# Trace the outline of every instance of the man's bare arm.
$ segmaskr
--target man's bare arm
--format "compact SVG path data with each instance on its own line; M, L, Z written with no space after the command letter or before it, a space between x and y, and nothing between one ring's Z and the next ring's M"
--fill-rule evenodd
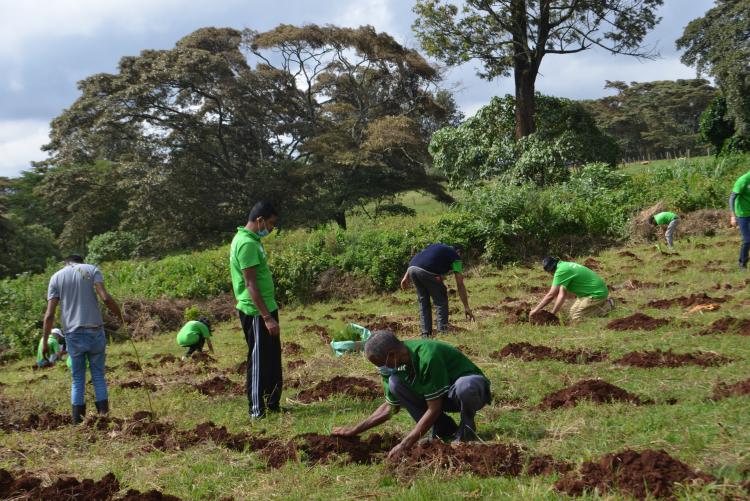
M261 314L268 330L271 335L278 336L280 333L280 328L278 322L273 318L264 301L257 285L257 275L255 267L251 267L242 270L243 275L246 287L251 298Z
M118 304L114 299L108 292L105 287L103 282L98 282L94 284L95 288L97 294L100 298L105 304L112 314L121 321L124 326L125 323L124 317L120 308Z
M397 412L399 408L397 406L393 406L387 402L383 402L367 419L352 427L337 427L332 430L332 435L337 436L355 436L360 434L389 420L391 416Z
M456 284L459 296L463 304L466 317L471 320L475 320L474 316L469 306L468 299L468 295L466 290L462 273L456 271L455 276Z
M534 315L540 311L555 298L557 297L561 288L560 286L552 286L548 292L536 307L532 311L531 309L530 315Z
M565 302L567 298L567 292L565 288L561 286L558 286L559 290L556 300L551 312L553 314L557 314L560 310Z

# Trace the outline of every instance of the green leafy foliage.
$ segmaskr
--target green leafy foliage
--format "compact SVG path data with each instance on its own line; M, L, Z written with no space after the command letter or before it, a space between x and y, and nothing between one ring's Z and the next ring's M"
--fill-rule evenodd
M196 305L192 305L194 306L187 307L184 312L184 318L186 322L191 321L199 320L201 318L205 318L212 319L212 316L210 312L202 309Z
M106 261L125 260L135 256L139 241L138 237L134 232L120 231L110 231L96 236L91 239L88 246L87 262L94 263L101 263Z
M720 154L724 148L725 144L731 138L734 133L734 128L731 120L728 119L727 114L726 100L722 96L717 96L708 106L700 116L700 133L702 138L713 146L716 156Z

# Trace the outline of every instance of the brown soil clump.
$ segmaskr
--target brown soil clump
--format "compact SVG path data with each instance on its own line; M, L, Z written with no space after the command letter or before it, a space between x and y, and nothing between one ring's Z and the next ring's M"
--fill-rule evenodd
M222 395L227 393L238 394L244 394L244 390L241 385L223 376L215 376L215 377L199 384L193 385L200 393L210 396Z
M714 353L699 352L678 354L670 350L664 351L659 349L652 351L636 351L628 353L614 362L617 364L645 368L668 367L672 368L687 365L696 365L705 367L722 365L731 361L731 359Z
M523 470L524 460L522 452L517 446L510 444L491 444L461 443L455 446L438 440L434 440L427 443L423 443L401 453L387 464L397 475L409 477L421 469L443 469L459 473L470 472L481 477L508 476L519 476Z
M548 287L540 286L529 286L527 287L526 288L527 292L535 294L538 293L546 292L550 289Z
M540 310L539 312L534 315L529 317L529 322L533 325L559 325L560 323L559 318L555 315L550 312L544 310Z
M329 314L324 314L326 315L323 315L322 319L327 320L334 320L335 318L335 317Z
M500 307L507 315L505 323L510 325L528 322L529 320L529 313L532 307L527 303L522 303L517 305L504 305Z
M156 391L156 386L152 383L139 381L137 380L133 380L131 381L123 382L119 384L119 387L123 389L128 389L145 388L150 391Z
M712 398L714 400L719 400L730 397L750 395L750 379L746 379L746 380L731 384L720 382L715 386Z
M304 331L307 333L314 333L318 335L318 336L324 344L330 344L331 338L328 329L320 325L316 324L312 324L304 327Z
M567 462L555 460L552 456L547 455L530 457L525 469L525 473L530 476L544 476L556 474L564 474L569 472L573 469L573 465Z
M300 360L287 361L287 368L290 370L294 370L305 365L306 363L305 361L300 359Z
M457 345L456 348L464 354L470 356L476 356L479 354L478 353L475 349L462 344L461 345Z
M644 282L634 279L626 281L619 287L628 290L635 290L651 288L655 288L659 287L659 284L651 282Z
M663 450L656 451L648 449L640 452L629 450L603 456L597 462L586 462L582 465L578 474L571 474L555 483L555 488L571 496L580 496L586 491L597 491L601 494L611 490L619 490L641 500L651 497L656 498L673 498L675 484L689 484L715 481L714 477L697 472L686 464L673 458Z
M405 329L404 325L400 321L390 320L384 317L378 319L374 322L370 323L366 326L372 332L380 330L387 330L392 332L397 333Z
M373 293L375 289L373 282L368 277L351 274L337 268L331 268L319 274L316 278L316 283L313 293L314 297L319 300L326 300L332 298L344 300L350 300L354 298Z
M239 375L246 375L247 373L247 361L243 361L235 366L234 370L232 372Z
M636 313L630 316L613 320L606 325L608 329L621 331L628 330L644 330L648 331L657 329L665 325L669 324L669 320L654 318L641 313Z
M677 271L685 269L692 263L690 260L681 259L677 259L668 262L664 267L668 270L673 271Z
M137 362L133 361L128 361L123 364L124 368L130 371L140 371L141 369Z
M196 363L201 363L205 365L212 364L216 364L216 359L207 353L202 351L200 352L194 352L189 360Z
M575 406L582 401L588 400L598 403L611 403L616 401L629 402L639 405L650 402L645 401L623 389L601 380L582 380L572 386L553 393L546 396L539 405L539 409L546 410Z
M285 342L282 346L282 354L289 356L297 356L302 353L303 347L295 342Z
M370 435L365 441L357 437L337 437L308 433L299 436L303 441L299 446L310 463L330 462L337 457L342 457L344 463L372 464L378 455L389 452L402 438L387 433L383 435L375 434Z
M299 315L295 317L291 320L303 321L307 321L311 320L311 318L303 315Z
M622 251L618 253L618 256L623 257L627 257L632 259L638 262L642 262L642 260L635 254L629 251Z
M712 297L705 293L701 293L697 294L692 294L688 297L682 296L670 299L652 300L646 306L658 309L666 309L675 305L679 305L686 308L691 306L711 304L723 303L733 298L730 296L716 297Z
M523 343L510 343L497 352L493 352L490 357L497 359L513 356L521 359L525 361L550 360L557 360L572 364L582 364L603 361L609 356L604 352L592 352L583 349L573 350L565 350L521 342Z
M178 360L174 355L170 354L158 354L154 356L154 359L158 361L160 366L164 366L170 363L174 363L178 361Z
M601 264L600 262L593 258L587 258L582 264L586 267L590 269L595 271L599 271L601 268Z
M750 336L750 319L737 319L733 317L724 317L715 321L707 328L697 333L699 335L710 335L724 333L735 334L745 336Z
M309 403L320 400L325 400L336 394L347 395L358 399L367 400L376 399L382 397L383 391L381 385L369 379L354 377L336 376L329 380L320 382L313 388L300 392L296 399L304 403Z
M164 494L159 491L153 489L143 493L137 490L129 489L120 501L181 501L179 497Z
M0 429L7 431L45 431L54 430L72 424L70 415L63 415L52 412L46 412L44 413L31 413L20 419L6 422L4 419L0 419Z

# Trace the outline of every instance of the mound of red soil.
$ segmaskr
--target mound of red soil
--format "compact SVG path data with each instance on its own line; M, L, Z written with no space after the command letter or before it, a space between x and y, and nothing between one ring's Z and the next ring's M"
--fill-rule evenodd
M205 365L212 364L216 364L216 359L212 357L212 356L205 352L194 352L189 360L196 363L201 363Z
M731 317L724 317L715 321L706 329L697 333L699 335L708 335L724 333L736 334L746 336L750 336L750 319L738 319Z
M639 262L642 262L641 258L640 258L635 254L629 251L622 251L617 254L617 255L621 257L627 257Z
M746 379L746 380L731 384L723 382L719 382L715 387L712 397L713 400L719 400L730 397L750 395L750 379Z
M586 267L592 270L598 271L601 267L601 263L600 262L593 258L588 258L581 264Z
M573 465L564 461L559 461L548 455L531 457L526 465L525 473L530 476L544 476L556 474L562 474L567 473L573 469Z
M193 385L200 393L210 396L222 395L228 393L239 394L237 395L245 394L241 384L233 382L233 381L223 376L216 376L213 378L205 381L199 384Z
M295 317L294 316L293 320L302 321L307 321L311 320L311 318L304 315L299 315Z
M306 333L314 333L318 335L322 342L326 344L330 344L331 338L328 329L320 325L314 324L303 327L305 332Z
M170 363L173 363L178 361L178 360L174 355L170 354L158 354L153 358L159 361L159 366L164 366Z
M644 368L667 367L678 367L686 365L696 365L705 367L722 365L731 361L731 359L714 353L698 352L677 354L670 350L664 351L659 349L652 351L636 351L628 353L614 362L617 364Z
M232 371L236 374L242 375L246 375L247 373L247 361L243 361L235 366L234 370Z
M515 324L524 323L529 321L529 313L532 307L526 303L523 303L515 306L509 306L505 305L501 306L502 311L504 311L507 315L505 322L507 324Z
M303 347L295 342L285 342L282 346L282 354L289 356L297 356L302 353Z
M137 362L133 361L128 361L123 364L124 368L131 371L140 371L141 369Z
M470 356L474 356L478 355L478 353L475 349L462 344L461 345L457 345L456 348L464 354Z
M156 386L152 383L139 381L137 380L133 380L131 381L123 382L119 384L119 388L126 389L145 388L151 391L156 391Z
M335 317L329 314L324 314L326 315L323 315L322 319L327 320L334 320L335 318Z
M560 323L559 319L556 315L544 310L542 310L534 315L529 317L529 322L533 325L559 325Z
M170 433L174 430L174 425L158 421L153 419L153 415L147 411L137 411L132 417L124 419L110 416L92 415L86 418L83 425L90 430L107 431L109 436L115 436L119 435L127 437L154 436L159 436Z
M444 469L459 472L470 472L482 477L505 476L519 476L523 470L524 460L522 452L517 446L510 444L490 444L462 443L454 446L438 440L434 440L427 443L423 443L402 452L388 463L390 468L399 474L408 476L421 469Z
M137 490L129 489L120 501L180 501L179 497L164 494L159 491L153 489L143 493Z
M677 259L668 262L665 266L665 269L672 271L677 271L685 269L692 263L690 260L681 259Z
M646 450L639 452L631 450L625 450L618 453L605 455L596 462L586 462L582 465L578 474L573 474L561 479L555 483L555 488L571 496L580 496L586 491L597 491L601 494L611 490L620 490L638 499L655 498L673 498L675 484L689 484L715 481L715 477L697 472L686 464L669 456L665 451Z
M14 420L7 422L4 420L0 421L0 429L7 431L30 431L34 430L41 431L47 431L57 429L72 424L70 415L63 415L51 412L45 413L31 413L27 415L19 420Z
M713 298L704 292L699 294L692 294L688 297L682 296L670 299L663 299L650 301L646 306L659 309L666 309L678 304L683 307L688 307L707 304L724 303L733 297L727 296Z
M538 406L543 410L556 409L562 407L568 407L577 405L581 401L589 400L597 403L611 403L616 401L629 402L639 405L650 402L641 399L637 396L630 393L623 389L601 380L582 380L572 386L547 395Z
M366 326L369 330L373 332L379 330L385 330L397 333L404 330L405 326L401 322L394 320L389 320L383 316L372 323L371 323Z
M314 463L329 462L337 457L341 457L344 463L370 464L376 459L376 455L386 453L396 445L402 438L387 433L383 435L372 434L365 440L355 437L337 437L309 433L298 436L304 441L298 447L304 452L308 462Z
M395 306L400 306L413 304L413 301L407 300L408 299L403 299L393 296L387 296L387 301L391 304Z
M541 286L527 286L526 288L527 292L534 294L538 293L547 292L549 289L549 287Z
M603 361L609 356L604 352L592 352L583 349L573 350L565 350L521 342L523 343L510 343L497 352L493 352L489 357L499 359L511 356L523 359L525 361L547 360L551 359L573 364L589 363Z
M347 395L358 399L367 400L376 399L382 397L383 391L382 386L371 380L358 377L337 376L329 380L320 382L313 388L300 392L297 398L300 402L309 403L320 400L325 400L336 394Z
M630 316L613 320L606 325L608 329L621 331L628 330L646 330L648 331L657 329L669 323L670 320L654 318L641 313L636 313Z
M287 361L287 368L290 370L294 370L305 365L306 363L305 361L300 359L300 360Z

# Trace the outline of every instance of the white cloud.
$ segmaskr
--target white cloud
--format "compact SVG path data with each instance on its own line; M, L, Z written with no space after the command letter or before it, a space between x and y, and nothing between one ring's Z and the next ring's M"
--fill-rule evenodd
M379 31L385 31L394 36L393 23L393 17L391 7L391 0L362 0L355 2L349 2L343 11L332 20L330 24L349 27L358 27L364 25L372 25Z
M49 126L47 122L36 120L19 120L17 121L0 121L0 176L9 177L16 177L22 170L30 168L30 162L42 160L47 158L40 148L49 141Z

